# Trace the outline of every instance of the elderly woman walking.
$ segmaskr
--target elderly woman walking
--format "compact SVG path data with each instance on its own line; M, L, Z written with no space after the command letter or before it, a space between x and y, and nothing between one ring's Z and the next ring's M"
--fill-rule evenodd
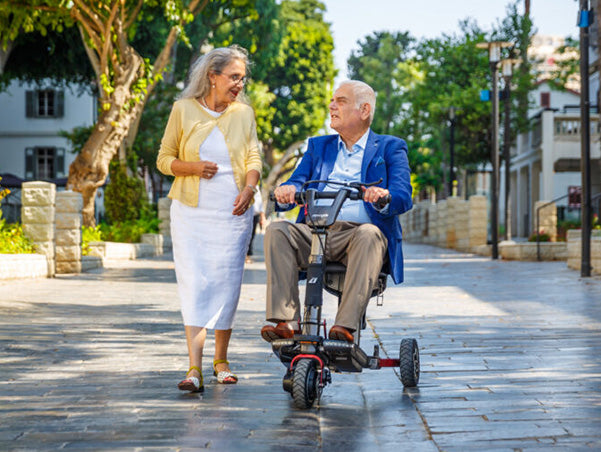
M249 64L247 50L235 45L225 48L216 48L198 59L191 68L188 84L174 104L162 141L157 160L157 167L163 174L176 176L168 196L172 199L171 214L171 229L176 276L189 355L189 369L184 380L178 383L178 389L186 391L200 391L204 389L202 371L202 358L207 329L213 329L215 336L215 350L213 369L219 383L232 384L238 381L237 376L231 372L227 358L228 347L240 293L245 256L249 243L253 218L251 206L261 170L261 163L254 111L244 102L243 91Z

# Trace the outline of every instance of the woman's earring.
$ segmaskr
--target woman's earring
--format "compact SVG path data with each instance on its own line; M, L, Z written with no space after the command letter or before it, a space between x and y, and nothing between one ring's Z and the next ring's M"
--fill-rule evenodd
M211 87L214 88L215 88L215 84L212 84Z

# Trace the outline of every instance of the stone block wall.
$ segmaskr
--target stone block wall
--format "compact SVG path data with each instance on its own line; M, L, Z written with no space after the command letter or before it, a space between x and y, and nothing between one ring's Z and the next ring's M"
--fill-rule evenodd
M82 256L81 245L82 239L81 234L83 199L81 193L70 191L57 192L56 199L55 222L56 227L55 231L56 237L55 247L56 259L56 273L60 274L67 273L78 273L82 271Z
M409 242L425 243L445 248L451 248L467 252L473 252L484 254L488 253L487 240L487 231L488 225L486 196L472 196L469 200L453 197L434 203L426 200L415 204L413 209L401 216L401 222L403 229L404 239Z
M536 201L535 203L533 223L533 230L536 230L537 225L536 214L537 210L540 208L538 215L539 219L538 229L540 233L546 233L551 237L551 241L555 242L557 238L557 209L555 203L550 203L547 201L541 200L543 201Z
M171 199L166 197L158 199L158 217L160 221L159 228L159 232L165 237L170 237L170 215Z
M469 236L469 249L474 249L481 246L486 246L488 234L488 221L487 198L481 195L474 195L469 198L467 211Z
M47 260L48 268L48 276L54 276L56 271L55 266L55 216L56 186L52 183L37 181L23 183L21 196L22 200L21 221L25 235L34 243L37 253L45 255Z
M567 263L568 268L579 270L581 269L582 252L581 229L573 229L567 231L567 246L568 250ZM590 251L592 268L591 273L601 275L601 230L593 230L591 233L591 247Z

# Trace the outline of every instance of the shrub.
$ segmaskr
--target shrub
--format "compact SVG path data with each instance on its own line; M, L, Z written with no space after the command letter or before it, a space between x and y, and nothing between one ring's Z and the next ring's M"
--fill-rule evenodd
M24 235L21 224L15 223L9 224L2 217L2 212L0 209L0 254L35 253L35 247L29 239ZM10 193L10 190L0 187L0 201Z
M89 255L89 243L95 241L102 241L102 233L99 226L91 227L83 225L82 228L82 255Z
M21 253L28 254L35 253L35 247L31 241L26 237L22 229L22 225L18 223L14 223L8 224L4 219L0 218L0 254L14 254Z
M107 219L109 224L120 223L134 221L147 216L152 210L145 188L143 181L136 177L129 177L125 168L117 161L113 160L109 166L110 181L105 190L105 206Z
M544 231L540 231L540 233L533 233L528 239L529 242L538 242L536 241L543 242L550 242L551 238L549 234L545 233ZM538 236L538 241L537 238L537 234Z

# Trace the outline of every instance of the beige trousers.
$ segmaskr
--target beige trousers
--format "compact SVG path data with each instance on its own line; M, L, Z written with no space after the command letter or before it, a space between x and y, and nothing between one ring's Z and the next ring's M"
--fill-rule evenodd
M363 224L339 221L329 229L326 247L326 261L342 262L347 268L341 301L334 324L355 330L366 308L372 291L375 286L387 252L387 239L378 227L372 224ZM306 268L310 257L312 234L307 224L279 221L272 223L267 227L264 240L264 248L267 276L266 319L273 322L298 320L300 316L298 281L299 268Z

